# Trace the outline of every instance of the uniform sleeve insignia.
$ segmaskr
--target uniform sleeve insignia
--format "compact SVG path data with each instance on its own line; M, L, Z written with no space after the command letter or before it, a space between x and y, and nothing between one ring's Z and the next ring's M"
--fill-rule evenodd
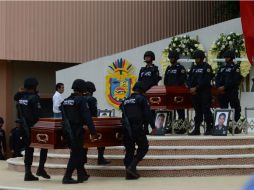
M209 68L208 67L207 72L211 72L211 69Z
M181 73L185 73L185 70L183 69L182 68Z

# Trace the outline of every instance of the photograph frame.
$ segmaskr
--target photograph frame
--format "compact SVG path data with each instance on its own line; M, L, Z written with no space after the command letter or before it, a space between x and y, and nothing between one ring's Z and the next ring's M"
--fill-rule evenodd
M212 132L213 137L214 136L227 136L228 131L229 127L229 123L232 112L232 109L215 109L214 114L214 124Z
M167 128L168 122L171 116L171 120L173 117L173 112L169 110L156 110L155 113L155 126L158 130L158 128L163 128L163 130L166 126ZM160 120L159 122L158 118L163 115L164 116L164 120L162 126L157 126L160 125L162 124L160 123L159 125Z
M106 110L100 110L99 108L98 112L98 116L101 117L112 117L112 113L113 115L112 110L104 109Z

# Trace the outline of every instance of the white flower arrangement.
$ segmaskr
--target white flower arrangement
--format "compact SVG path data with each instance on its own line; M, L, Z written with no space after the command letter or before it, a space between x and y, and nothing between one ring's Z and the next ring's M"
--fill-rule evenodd
M169 50L170 51L176 51L180 54L180 58L182 56L186 56L191 58L194 51L199 50L200 50L204 51L204 47L196 40L188 35L182 35L184 36L173 37L168 47L164 49L164 50L162 54L162 58L160 62L162 66L162 70L164 73L167 67L170 63L168 57Z
M218 58L223 58L223 55L226 50L234 49L236 54L236 57L247 57L246 55L246 51L244 43L243 35L241 34L237 34L233 32L232 31L229 35L221 34L219 38L212 44L210 49L208 52L208 56L209 64L211 65L214 72L217 72L219 66L217 62L211 60ZM251 66L249 62L247 61L242 61L240 64L241 75L244 77L245 77L249 74Z

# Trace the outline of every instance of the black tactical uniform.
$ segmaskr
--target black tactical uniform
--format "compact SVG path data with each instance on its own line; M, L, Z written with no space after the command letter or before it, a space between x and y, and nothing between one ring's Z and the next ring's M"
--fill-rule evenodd
M176 63L179 58L179 54L175 51L170 51L168 57L170 59L171 65L168 66L165 72L164 83L165 86L180 86L184 85L187 77L186 73L186 69L180 63ZM178 116L178 118L183 121L185 120L185 113L184 109L179 109L177 110Z
M241 110L240 101L238 97L239 86L241 81L242 77L240 73L240 67L238 64L234 64L233 59L235 58L235 54L234 51L227 51L223 54L225 58L230 58L226 64L220 67L216 76L215 79L216 86L217 88L224 87L224 91L220 93L218 97L219 103L221 108L228 108L230 103L230 107L235 109L235 121L238 121L240 118Z
M17 106L19 110L19 115L21 120L22 120L25 133L24 139L25 143L25 156L24 160L25 166L25 175L24 180L27 181L31 181L38 180L38 178L34 176L31 172L31 167L33 160L33 158L34 148L30 147L31 139L31 128L37 123L39 119L40 99L36 91L36 89L38 85L38 81L34 78L27 78L24 82L24 88L26 89L19 97ZM44 168L45 163L47 158L47 154L48 150L46 149L41 149L40 153L40 157L39 166L36 175L39 176L49 179L50 177L46 172Z
M93 94L96 90L94 83L87 81L86 83L87 91L86 96L88 104L89 109L91 113L92 117L97 117L98 112L97 105L97 100L94 96L93 98ZM112 163L111 162L105 159L104 156L105 147L97 147L98 151L98 159L97 164L100 165L106 165L110 163ZM86 150L87 152L87 149Z
M149 90L152 86L158 85L158 83L161 79L161 75L160 77L159 72L157 65L156 67L152 62L155 60L155 56L153 52L151 51L146 51L144 55L144 59L146 62L148 64L144 67L142 67L139 73L138 81L143 82L145 90L145 91ZM146 57L150 57L152 58L148 61L147 62Z
M2 153L2 149L5 153L6 151L6 139L5 132L2 128L2 126L4 123L4 121L2 117L0 117L0 160L5 160L5 157L3 151Z
M146 154L148 150L149 146L148 141L146 135L142 126L145 119L150 124L153 129L155 129L154 120L151 114L152 114L149 106L146 97L142 94L145 90L141 82L137 82L133 89L134 93L128 98L124 100L120 107L123 113L124 139L124 144L126 152L124 160L124 164L126 168L126 179L135 179L140 178L136 171L136 166L143 158ZM138 147L136 155L135 154L135 145L139 146Z
M139 73L138 81L143 83L143 87L145 90L145 92L151 88L153 86L158 85L158 82L163 78L159 75L159 71L157 66L156 66L152 63L155 59L155 54L151 51L147 51L144 55L144 61L148 64L144 67L142 67ZM148 125L145 121L144 125L145 133L148 134L149 134ZM152 117L156 118L155 117L155 113L156 112L152 111Z
M73 82L72 88L75 92L62 102L62 111L64 122L64 129L65 137L68 142L69 148L71 149L70 156L67 166L66 172L63 179L63 184L81 183L87 180L89 176L86 173L84 166L84 158L86 158L86 153L83 147L84 141L84 131L83 126L85 123L88 127L93 137L96 136L96 131L92 119L88 106L87 99L82 95L86 90L86 86L85 81L81 79L78 79ZM72 179L72 172L77 168L78 180L76 181Z
M197 50L194 54L193 56L196 61L196 62L201 61L195 65L192 66L187 80L187 84L190 89L196 88L196 90L194 94L192 94L192 102L195 112L195 128L193 132L188 135L200 135L200 126L202 122L204 116L207 127L206 130L205 135L211 135L212 131L213 121L211 110L210 111L211 105L211 98L212 100L211 91L211 82L213 75L211 66L207 63L202 61L205 57L204 52Z
M25 147L24 136L23 124L21 120L16 120L17 125L19 125L11 130L10 135L9 143L10 149L11 150L13 151L13 157L22 157L22 156L21 152L23 151Z

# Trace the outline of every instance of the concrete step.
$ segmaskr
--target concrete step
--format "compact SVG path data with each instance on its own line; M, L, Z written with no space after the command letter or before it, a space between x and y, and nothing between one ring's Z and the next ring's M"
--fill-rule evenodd
M235 145L253 145L254 140L254 136L250 136L237 135L233 136L159 136L161 137L155 136L148 136L150 146L212 146L210 145L214 146Z
M250 164L254 163L254 154L242 154L236 155L237 154L233 155L146 155L144 159L138 165L145 166L177 166L200 165L219 165L230 164L237 165L246 164ZM54 154L50 153L48 156L47 163L54 164L67 164L69 158L69 154ZM124 155L104 155L105 158L111 161L111 166L122 166L123 164ZM92 165L97 165L97 155L88 155L88 160L87 164ZM39 163L39 153L35 152L34 155L34 161Z
M219 146L149 146L149 150L147 154L150 155L221 155L226 154L224 155L233 154L254 154L254 144L252 145L239 145ZM107 147L105 150L105 155L121 155L125 154L125 149L122 145L117 147ZM88 150L88 154L93 155L97 155L99 151L95 148L91 148ZM62 154L69 154L69 151L63 150L65 151L57 151L58 153ZM56 153L57 152L51 151L52 153Z
M228 164L226 165L222 165L188 166L140 166L137 168L140 175L144 177L170 177L191 176L201 176L234 175L249 175L254 169L254 164L242 165L234 165ZM125 166L104 166L86 165L87 172L92 176L101 176L114 177L125 176ZM66 164L46 164L45 167L49 174L54 175L63 175L66 168ZM22 172L24 171L23 160L22 158L12 158L8 160L8 164L9 169ZM38 162L33 162L33 172L35 172L38 166Z

